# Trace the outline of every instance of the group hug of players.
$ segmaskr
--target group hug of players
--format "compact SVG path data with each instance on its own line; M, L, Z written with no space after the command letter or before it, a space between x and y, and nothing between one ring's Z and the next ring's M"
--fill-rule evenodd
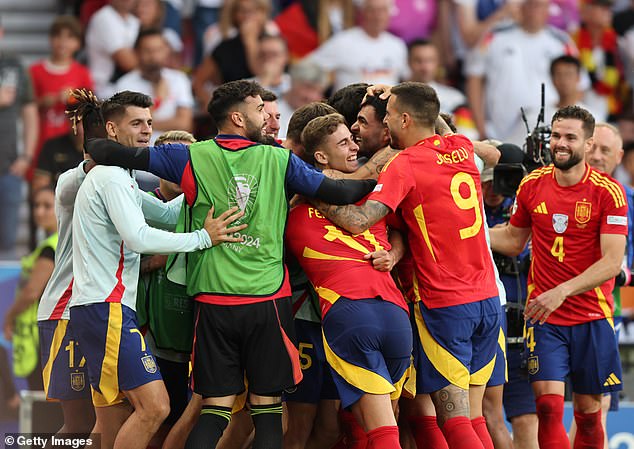
M311 104L294 113L306 123L293 151L264 142L264 90L253 81L226 82L215 91L207 109L218 129L216 138L198 143L185 133L169 133L149 148L151 98L124 91L103 102L84 92L74 92L80 104L72 116L85 128L87 160L60 176L55 193L59 235L55 270L39 305L44 383L48 399L61 401L66 422L60 432L99 433L102 448L319 448L401 448L396 415L406 413L416 448L494 448L481 410L486 384L504 384L503 287L499 286L490 250L517 256L532 240L532 262L528 279L525 342L539 425L538 438L540 448L570 448L563 422L564 380L570 375L577 428L574 448L603 448L600 395L622 388L611 292L625 252L628 210L622 186L583 161L594 131L594 118L579 106L560 109L552 118L551 150L554 164L531 172L521 183L508 226L487 230L479 176L484 164L467 138L452 133L440 115L437 94L426 84L408 82L392 87L370 88L363 104L383 102L383 123L390 143L358 170L358 147L343 117L322 104ZM131 170L146 170L162 178L154 196L139 191ZM398 409L400 396L413 400ZM140 254L171 254L142 259Z

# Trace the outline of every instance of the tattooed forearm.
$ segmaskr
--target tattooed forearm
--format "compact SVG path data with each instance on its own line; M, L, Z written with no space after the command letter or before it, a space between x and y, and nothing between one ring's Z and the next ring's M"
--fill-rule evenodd
M330 220L337 225L345 229L354 234L358 234L362 233L382 218L389 213L389 208L380 202L374 201L368 201L361 206L351 205L338 206L329 204L319 200L311 200L314 206Z
M432 400L435 406L438 422L441 428L448 419L459 416L464 416L469 417L469 395L468 390L465 390L451 384L444 388L431 394Z

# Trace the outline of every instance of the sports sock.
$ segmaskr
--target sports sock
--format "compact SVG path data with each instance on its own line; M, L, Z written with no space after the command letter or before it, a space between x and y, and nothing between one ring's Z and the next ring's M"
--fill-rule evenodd
M563 424L564 398L562 395L552 394L546 394L536 398L536 408L538 419L538 440L540 449L557 449L570 447L566 430Z
M598 412L586 414L574 411L574 416L577 426L577 431L573 447L575 449L602 449L604 446L604 432L601 420L601 410L597 411Z
M367 449L401 449L399 441L399 434L397 426L383 426L372 430L367 433L368 441Z
M185 449L214 449L226 428L231 420L231 413L232 409L230 407L208 406L203 405L198 421L190 433L185 444Z
M411 416L408 419L418 449L448 449L447 442L439 426L438 425L436 416Z
M485 449L494 449L493 442L487 428L485 416L481 416L471 420L472 426L474 430L480 439Z
M473 428L469 418L465 416L458 416L447 420L442 427L442 431L446 439L449 449L484 449L484 446Z
M282 447L283 436L282 417L282 405L280 401L279 403L263 405L251 405L251 414L255 429L255 435L252 449L278 449Z
M346 441L346 445L348 449L366 449L368 442L367 434L365 432L354 416L352 412L341 410L340 415L343 430Z

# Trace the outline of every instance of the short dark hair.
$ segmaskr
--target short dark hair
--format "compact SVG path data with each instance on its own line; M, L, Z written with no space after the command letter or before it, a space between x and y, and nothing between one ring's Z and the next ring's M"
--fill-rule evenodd
M314 118L338 112L331 106L322 102L312 102L297 109L292 115L289 121L286 138L299 143L301 140L301 136L302 132L309 122Z
M457 129L453 121L453 117L452 115L448 113L440 112L439 114L441 118L442 118L453 133L457 133ZM442 134L439 131L441 130L436 130L438 134Z
M266 102L272 102L277 100L278 98L276 94L266 89L263 89L261 96L262 100Z
M426 39L420 39L420 38L412 41L407 45L408 53L408 57L410 56L413 49L417 47L428 46L430 46L435 47L435 46L430 40Z
M553 77L556 66L560 64L568 64L573 65L577 68L577 73L581 73L581 63L579 59L571 55L561 55L551 61L550 68L550 73L551 77Z
M376 117L379 122L382 122L386 114L386 110L388 99L381 99L380 95L376 94L372 96L367 96L365 100L361 105L360 109L366 106L370 106L374 108Z
M103 103L102 108L102 114L105 121L115 120L121 117L125 114L127 107L133 106L143 108L150 108L153 104L152 98L143 93L125 90L117 93Z
M134 49L138 49L141 44L142 40L148 37L158 36L164 39L163 33L161 29L153 27L154 28L149 28L140 30L135 41L134 45Z
M301 133L301 140L306 155L309 161L314 165L314 153L323 143L325 139L336 131L340 125L346 125L344 117L338 113L333 113L322 116L316 117L309 122Z
M228 114L232 108L241 103L248 97L262 96L264 90L259 84L253 81L241 80L237 80L222 84L215 90L209 103L207 109L216 126L219 127L226 121Z
M574 106L567 106L558 110L553 116L551 121L551 125L555 123L556 121L566 119L573 119L581 121L585 139L592 137L595 126L595 120L591 113L582 107L572 105Z
M415 122L429 128L433 128L440 111L440 105L438 97L434 89L430 86L426 84L418 82L404 82L394 86L391 90L391 94L396 96L396 108L401 112L406 112L413 118Z
M335 92L333 94L328 100L328 104L332 106L335 110L344 116L346 122L350 127L357 120L357 116L361 108L361 104L365 95L366 95L367 89L370 85L366 83L354 83L342 88Z
M81 41L82 39L82 28L81 24L78 19L73 16L67 15L63 15L55 18L51 25L49 29L49 36L51 37L58 36L63 30L67 30L76 38Z

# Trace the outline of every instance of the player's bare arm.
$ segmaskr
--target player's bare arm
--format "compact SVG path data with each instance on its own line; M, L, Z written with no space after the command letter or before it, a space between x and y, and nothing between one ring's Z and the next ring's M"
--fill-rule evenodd
M615 277L619 274L625 249L626 239L625 235L609 234L601 234L600 238L602 254L601 258L579 275L538 296L527 304L524 316L533 323L539 321L542 325L551 313L563 303L567 297L576 295L592 289Z
M441 115L438 115L437 119L436 117L435 128L438 133L442 136L453 133L453 131L442 117Z
M354 234L359 234L364 232L390 212L390 208L379 202L370 200L359 206L352 204L342 206L338 206L315 200L310 201L330 220L337 225Z
M531 233L530 228L519 228L508 223L504 226L496 227L489 229L492 250L501 254L509 256L517 256L523 251L529 238Z
M395 150L387 146L386 148L376 152L367 162L352 173L343 173L337 170L331 169L327 169L323 170L324 175L334 179L378 179L378 176L387 162L400 152L399 150Z
M484 162L486 167L494 167L498 162L501 156L501 152L494 146L490 144L480 141L473 141L474 150L475 154L479 156Z

